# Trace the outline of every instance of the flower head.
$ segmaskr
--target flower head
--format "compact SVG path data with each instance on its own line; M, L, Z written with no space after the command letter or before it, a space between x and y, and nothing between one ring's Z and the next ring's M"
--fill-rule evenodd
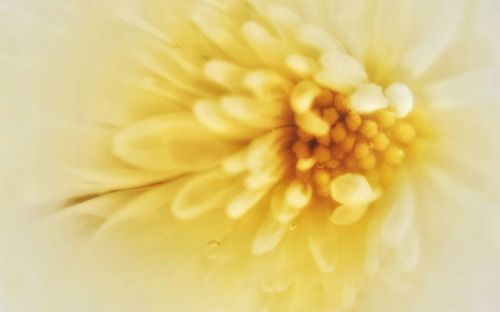
M442 157L457 158L457 134L475 137L469 126L473 117L457 124L453 109L442 108L464 97L443 97L454 80L442 80L441 73L448 74L446 52L460 23L450 24L413 45L408 36L420 27L405 26L397 12L413 12L396 1L386 8L379 0L358 5L342 1L197 1L175 3L119 1L106 10L115 13L113 36L125 36L126 45L105 52L114 58L105 82L99 81L99 96L111 99L82 109L86 120L101 123L84 132L84 165L76 166L79 180L78 196L57 217L80 219L82 215L91 215L100 220L91 226L91 245L118 240L132 242L135 235L142 250L159 248L169 296L186 295L183 281L203 281L198 300L213 310L241 310L242 305L251 302L247 310L291 311L353 309L367 300L371 285L376 282L398 287L420 264L422 232L431 227L418 218L428 212L429 182L441 180L439 172L448 169ZM497 172L486 174L480 187L488 204L492 202L489 180L498 178ZM437 5L421 8L442 17L444 6ZM385 31L388 23L401 23L401 31ZM374 11L375 23L360 19L370 10ZM462 10L453 7L451 21L457 19ZM489 139L485 136L478 141L484 149ZM410 4L420 14L417 0ZM130 225L143 224L129 233ZM432 71L444 63L442 71ZM346 9L346 16L335 12Z

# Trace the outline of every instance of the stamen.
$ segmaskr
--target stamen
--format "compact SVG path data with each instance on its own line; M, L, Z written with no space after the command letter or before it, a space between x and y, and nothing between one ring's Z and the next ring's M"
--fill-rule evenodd
M357 220L362 216L368 205L380 195L379 190L390 181L394 167L399 166L406 157L406 153L424 145L415 143L420 132L414 123L414 118L399 118L396 112L389 110L388 102L379 86L372 84L362 84L357 90L358 94L348 97L326 88L320 88L314 82L306 80L297 84L294 88L289 101L295 114L297 140L292 144L292 149L297 159L296 166L296 178L307 185L311 185L315 194L321 198L330 199L337 212L333 218L337 224L348 224ZM353 103L357 102L362 104L355 109ZM335 202L342 206L335 206Z

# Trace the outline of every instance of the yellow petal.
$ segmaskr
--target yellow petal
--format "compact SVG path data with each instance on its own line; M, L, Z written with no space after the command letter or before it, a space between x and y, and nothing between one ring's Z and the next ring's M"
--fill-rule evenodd
M367 203L362 205L353 206L341 205L336 207L330 217L331 222L337 225L349 225L354 223L358 221L364 214L368 207Z
M196 117L201 123L214 132L224 137L243 140L246 139L250 139L255 137L262 133L262 129L258 129L246 126L225 116L218 102L210 100L199 100L195 102L194 113Z
M342 204L348 206L358 206L366 204L372 201L378 197L378 194L374 191L365 177L359 174L347 173L332 179L330 186L330 192L333 199Z
M315 75L315 81L321 85L332 89L333 90L341 92L350 92L357 86L367 80L367 75L361 63L352 57L346 54L337 52L329 52L321 55L321 71Z
M252 250L253 254L257 255L266 253L272 251L280 242L285 234L288 227L288 223L283 223L277 222L271 214L268 214L262 222L258 231L257 232L252 245Z
M339 251L338 248L338 234L335 225L328 222L322 222L319 227L318 224L310 225L310 231L308 241L309 248L314 259L320 270L325 273L330 273L334 271L337 263L337 259Z
M245 213L256 205L268 192L270 187L264 188L255 190L245 189L233 199L230 202L227 207L227 212L230 217L236 219L242 217Z
M235 184L233 180L229 179L219 170L213 170L194 177L182 187L175 197L172 203L171 209L174 215L181 219L192 219L213 209L224 208L229 198L234 196L237 191L242 189L239 185Z
M218 163L231 151L231 147L218 139L199 124L189 114L170 114L164 116L151 118L126 128L116 136L113 142L113 153L124 161L141 168L160 171L174 170L178 172L196 171L208 168Z

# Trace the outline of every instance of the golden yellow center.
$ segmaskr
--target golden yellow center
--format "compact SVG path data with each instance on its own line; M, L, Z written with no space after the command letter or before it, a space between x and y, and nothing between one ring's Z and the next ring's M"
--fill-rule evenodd
M334 178L346 173L355 173L363 175L373 186L384 186L390 178L391 172L403 162L408 153L422 143L416 125L415 111L402 118L398 118L394 112L388 109L383 109L367 114L360 114L354 111L349 103L349 98L326 89L322 89L320 95L316 97L311 108L311 112L329 125L329 131L324 135L319 136L312 134L310 130L302 125L300 121L296 122L296 130L297 138L293 145L292 150L296 157L296 178L312 186L316 194L322 197L330 197L330 183Z

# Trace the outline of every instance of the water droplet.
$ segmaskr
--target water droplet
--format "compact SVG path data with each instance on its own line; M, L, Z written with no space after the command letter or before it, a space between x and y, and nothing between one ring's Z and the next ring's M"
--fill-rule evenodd
M294 231L296 228L296 224L295 223L291 223L289 227L290 232L291 231Z
M374 143L373 142L369 142L369 145L368 143L369 148L374 148Z
M221 243L220 242L216 240L211 240L213 241L208 242L205 248L205 254L208 259L212 260L216 258L219 253L221 247Z

